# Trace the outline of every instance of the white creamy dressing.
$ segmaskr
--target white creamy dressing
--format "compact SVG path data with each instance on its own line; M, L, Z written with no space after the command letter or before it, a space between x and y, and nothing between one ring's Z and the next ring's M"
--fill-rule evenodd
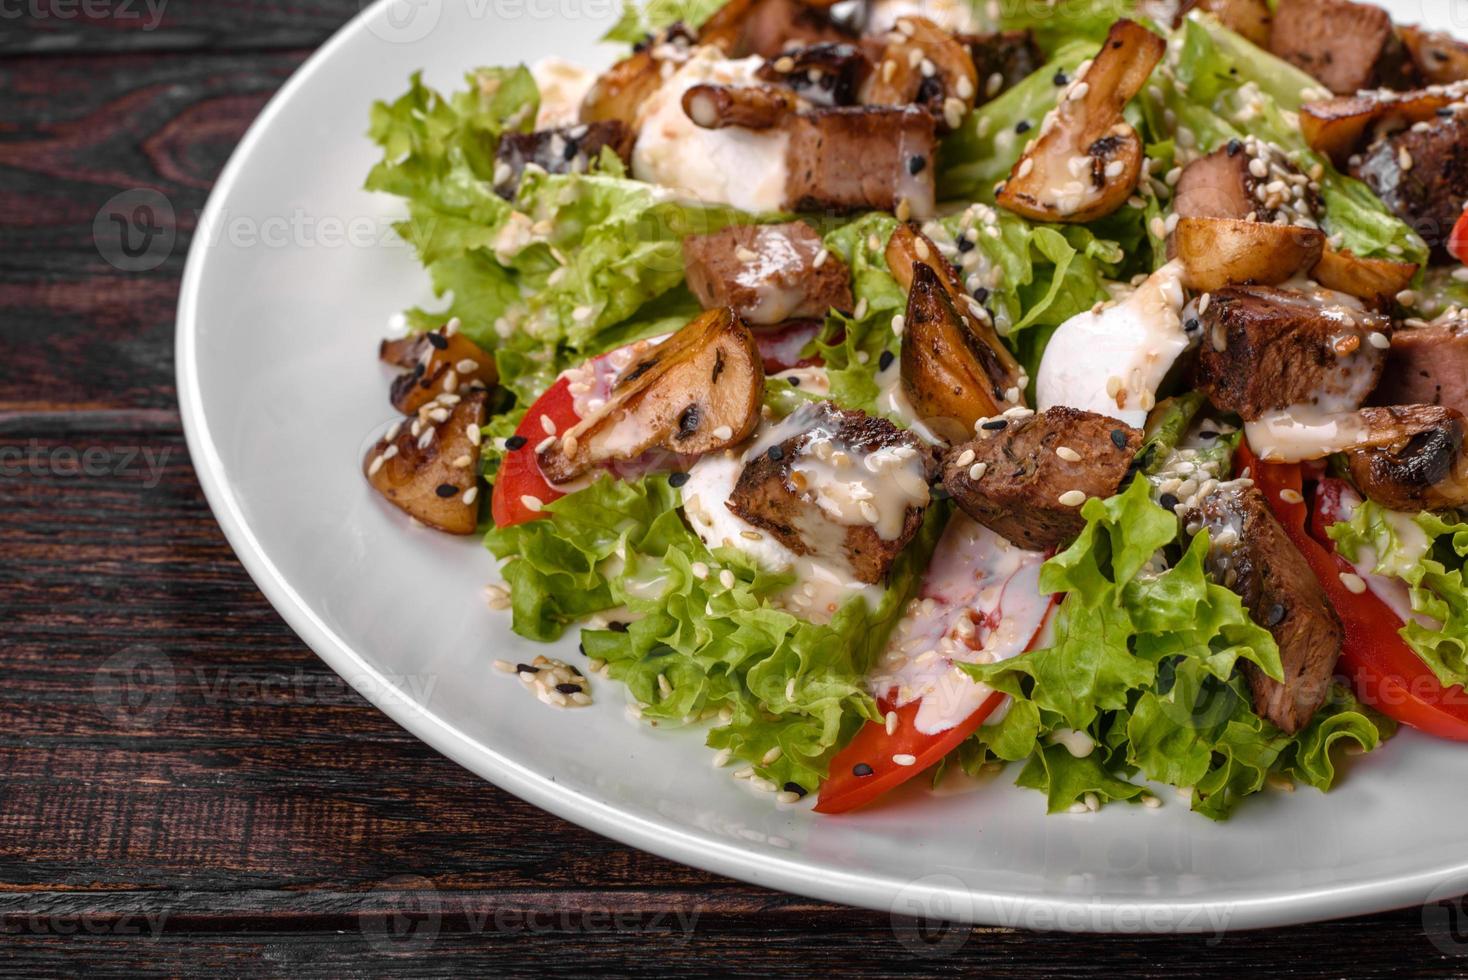
M955 512L936 548L918 596L911 601L867 682L869 691L877 698L891 697L897 708L921 699L914 726L925 735L949 730L974 713L995 691L975 681L955 665L959 663L991 663L1023 653L1045 621L1052 606L1051 597L1039 593L1038 578L1045 554L1020 549L960 512Z
M834 612L852 595L862 595L870 608L876 608L884 591L881 585L868 585L853 578L849 570L828 564L813 556L798 556L765 532L754 527L728 509L727 502L745 465L737 449L704 455L689 469L689 478L682 488L682 502L691 526L709 548L734 548L746 554L764 569L773 572L793 570L795 582L775 599L779 604L818 624L828 622Z
M924 423L902 389L899 357L894 359L886 370L879 370L874 377L880 389L875 401L878 413L897 420L916 436L931 445L946 445L945 441Z
M1173 261L1162 267L1127 297L1098 311L1082 312L1060 325L1045 350L1036 379L1037 412L1061 405L1091 411L1141 427L1155 401L1156 391L1179 356L1188 348L1192 340L1184 329L1181 315L1184 304L1181 261Z
M1434 632L1442 632L1443 624L1422 613L1413 613L1408 585L1398 576L1377 574L1379 556L1371 546L1363 545L1358 548L1357 561L1352 561L1342 554L1365 583L1369 591L1389 607L1396 616L1404 622L1411 620ZM1414 564L1425 554L1430 543L1425 533L1409 514L1382 509L1383 514L1402 546L1402 553L1396 557L1406 565ZM1362 501L1361 497L1348 487L1342 487L1339 496L1339 510L1327 515L1340 522L1349 521ZM1317 507L1323 503L1324 497L1317 490Z
M632 174L638 179L663 186L678 197L702 203L722 203L750 212L776 212L785 209L788 134L779 130L754 131L735 127L707 130L696 125L684 112L681 101L684 91L700 83L759 84L755 72L764 62L759 56L727 61L716 47L699 47L639 108L637 140L632 153Z
M1310 405L1295 405L1284 409L1266 412L1257 420L1245 423L1245 431L1250 448L1263 460L1274 462L1297 462L1317 459L1361 445L1369 436L1368 427L1357 412L1334 412Z
M529 68L540 92L540 105L535 126L537 130L572 126L578 124L580 106L597 76L596 72L562 58L553 56L541 59Z
M800 367L790 368L768 376L769 380L788 383L797 382L797 387L804 392L825 397L830 392L829 378L825 368L817 364Z
M791 464L791 480L804 483L802 496L817 505L828 520L808 522L799 529L815 550L830 554L840 550L824 546L834 524L843 527L870 525L883 540L891 541L901 536L908 508L926 506L930 498L924 463L917 448L907 445L885 446L869 453L860 453L847 445L822 421L818 404L806 404L759 435L743 459L748 462L788 439L805 434L804 446Z
M762 227L755 230L748 248L753 257L743 262L733 275L733 282L741 288L751 290L755 296L754 303L743 316L749 324L772 325L788 320L806 300L808 262L784 230Z

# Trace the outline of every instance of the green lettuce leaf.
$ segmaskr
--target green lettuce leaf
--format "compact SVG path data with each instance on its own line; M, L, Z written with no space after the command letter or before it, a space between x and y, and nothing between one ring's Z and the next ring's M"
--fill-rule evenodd
M1445 686L1468 684L1468 586L1464 580L1464 568L1468 555L1468 525L1452 514L1440 515L1428 512L1412 515L1390 511L1367 499L1357 507L1350 521L1335 524L1327 530L1342 554L1355 563L1374 555L1375 573L1402 579L1408 586L1413 611L1443 625L1437 630L1414 619L1404 624L1400 634Z
M849 599L826 625L815 625L779 608L771 599L791 582L791 576L764 573L737 549L708 550L678 514L679 494L663 476L649 476L633 483L604 478L547 506L548 518L488 532L486 545L503 563L503 574L512 591L513 630L533 640L554 640L579 620L599 611L626 619L625 628L584 629L581 642L587 656L607 662L612 678L625 683L644 717L661 725L680 724L721 712L729 720L710 729L707 743L751 764L758 775L781 787L790 782L813 791L825 774L830 755L866 720L879 717L862 679L920 579L946 515L934 506L916 540L898 558L882 601L871 611L860 597ZM779 758L763 762L777 746Z

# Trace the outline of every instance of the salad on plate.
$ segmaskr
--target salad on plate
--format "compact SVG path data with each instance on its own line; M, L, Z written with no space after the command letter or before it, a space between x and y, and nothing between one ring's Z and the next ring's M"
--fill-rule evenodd
M1468 458L1464 451L1468 380L1468 45L1345 0L1216 0L968 6L961 0L659 0L629 8L608 37L624 55L601 73L557 59L470 71L461 90L443 95L414 76L402 97L373 105L370 134L383 150L366 186L404 200L400 234L413 244L441 301L400 315L401 335L380 344L398 420L367 451L366 481L416 522L454 535L482 534L503 575L486 593L520 637L555 645L529 663L486 658L550 706L576 708L616 681L642 723L699 730L720 766L779 803L835 814L867 805L906 781L965 778L1016 764L1019 784L1043 792L1049 812L1090 812L1115 801L1158 807L1168 785L1196 812L1218 820L1265 787L1329 789L1343 774L1342 754L1375 750L1403 724L1441 738L1468 740Z

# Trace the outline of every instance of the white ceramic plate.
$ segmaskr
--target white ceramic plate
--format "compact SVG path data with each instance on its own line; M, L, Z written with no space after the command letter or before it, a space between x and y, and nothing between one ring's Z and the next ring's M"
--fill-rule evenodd
M424 276L409 249L382 236L398 202L359 189L377 153L364 135L370 101L399 95L410 72L422 68L430 85L453 87L470 66L511 63L552 53L602 66L614 55L595 41L616 16L620 0L395 0L370 7L311 58L261 114L219 179L189 256L178 313L177 371L189 446L209 500L240 560L288 623L327 663L401 724L462 765L537 806L615 839L708 870L823 899L903 913L1045 929L1206 931L1282 924L1396 907L1468 892L1468 823L1462 816L1463 749L1407 734L1358 763L1337 792L1264 793L1224 825L1213 824L1169 798L1160 810L1115 805L1096 815L1044 816L1042 797L1000 779L972 793L933 797L917 789L874 811L834 818L782 807L712 767L699 733L655 731L627 720L620 685L600 680L592 708L565 712L537 703L490 662L556 652L517 638L480 597L496 566L478 543L415 529L369 490L358 469L366 441L391 415L374 347L393 312L429 298ZM1402 18L1468 27L1468 1L1394 4ZM560 652L574 661L574 638Z

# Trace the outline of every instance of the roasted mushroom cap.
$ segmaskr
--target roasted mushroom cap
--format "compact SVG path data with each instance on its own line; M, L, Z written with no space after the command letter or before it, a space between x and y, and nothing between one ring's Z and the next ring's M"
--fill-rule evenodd
M1322 254L1325 237L1318 229L1223 218L1188 217L1179 219L1172 243L1184 268L1184 284L1193 290L1210 291L1232 284L1250 283L1276 285L1315 265Z
M459 332L457 321L452 321L443 328L398 339L381 341L379 357L384 362L407 370L392 382L389 396L394 407L405 414L412 414L441 393L453 394L468 390L492 387L497 381L497 370L494 358Z
M674 24L655 38L642 45L632 54L618 62L599 77L587 93L580 108L580 119L584 124L616 119L635 129L640 108L644 101L663 84L663 64L675 64L685 58L693 42L693 35L680 24Z
M1367 497L1392 510L1410 511L1450 509L1468 505L1468 459L1464 452L1464 416L1446 407L1421 405L1363 409L1360 413L1375 444L1346 453L1352 479Z
M474 533L478 524L479 433L485 422L487 392L477 391L464 395L442 394L426 405L414 420L397 422L370 449L362 464L369 483L389 501L424 524L449 533L465 535Z
M1468 96L1468 84L1461 83L1434 91L1422 90L1403 93L1381 90L1308 103L1301 107L1299 117L1302 134L1313 149L1330 157L1337 167L1344 167L1350 156L1376 132L1405 128L1419 122L1432 122L1440 110Z
M827 42L786 50L779 57L765 62L756 73L761 80L782 83L813 105L829 107L855 105L858 93L873 69L872 63L863 49L855 44L843 42Z
M1258 46L1267 49L1270 41L1272 16L1267 0L1184 0L1179 9L1175 25L1180 25L1187 14L1195 9L1213 14L1222 24Z
M1400 27L1398 33L1407 50L1418 73L1426 83L1444 85L1468 79L1468 45L1449 34L1442 32L1427 31L1412 25Z
M910 16L899 18L887 36L884 50L860 95L861 102L870 105L901 105L916 103L924 105L948 128L953 128L973 105L978 86L976 69L968 49L951 34L926 18Z
M706 83L692 86L683 93L682 106L686 115L700 128L711 129L734 127L756 130L774 128L799 108L799 101L791 91L770 85L727 85Z
M1084 66L1061 95L1060 105L1043 122L1039 138L1026 149L995 198L1000 206L1036 221L1087 222L1101 218L1122 206L1136 188L1144 152L1135 130L1121 117L1124 106L1142 88L1167 47L1163 39L1127 18L1115 22L1105 43L1089 67Z
M737 444L749 436L758 423L764 378L763 363L751 332L730 308L708 310L660 344L645 346L614 382L607 403L558 437L536 456L543 473L552 483L564 483L608 461L632 459L657 446L679 454L702 454Z
M1323 286L1373 303L1384 304L1391 302L1397 294L1409 287L1418 268L1418 264L1390 260L1361 258L1346 250L1336 250L1326 245L1319 260L1311 271L1311 277Z

